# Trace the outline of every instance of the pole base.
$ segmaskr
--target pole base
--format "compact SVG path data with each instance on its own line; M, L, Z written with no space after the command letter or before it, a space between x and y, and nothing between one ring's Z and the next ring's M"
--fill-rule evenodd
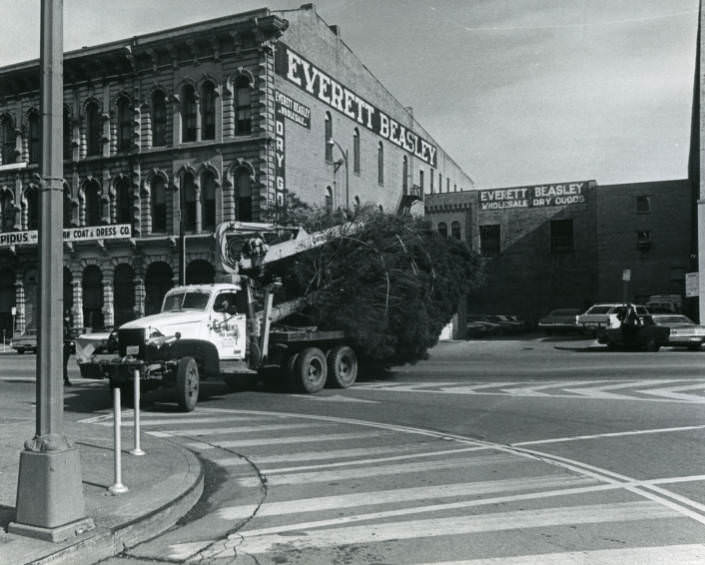
M49 451L35 451L27 449L21 452L16 507L16 520L9 525L8 531L47 540L58 541L77 535L94 527L92 520L85 515L79 451L74 447Z
M128 492L129 491L128 487L121 483L115 483L115 484L109 487L108 490L112 495L116 495Z
M82 534L95 528L92 518L85 518L58 527L48 528L12 522L8 525L8 532L10 533L57 543Z

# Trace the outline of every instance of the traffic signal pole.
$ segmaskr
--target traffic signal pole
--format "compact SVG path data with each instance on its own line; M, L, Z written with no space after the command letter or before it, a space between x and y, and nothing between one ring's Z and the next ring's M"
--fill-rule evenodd
M15 521L7 529L12 533L58 542L93 528L93 521L85 515L79 452L64 435L63 426L63 187L63 0L41 0L40 100L41 108L41 177L39 239L39 306L38 329L36 435L26 442L20 460Z

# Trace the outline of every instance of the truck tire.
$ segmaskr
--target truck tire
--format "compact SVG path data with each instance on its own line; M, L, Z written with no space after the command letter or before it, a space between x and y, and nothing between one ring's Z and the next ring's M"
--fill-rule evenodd
M657 341L656 338L652 337L647 340L646 347L647 351L652 352L658 352L660 348L660 346Z
M290 392L299 392L298 380L296 374L296 365L299 355L297 352L288 357L281 367L281 376L286 390Z
M356 380L358 371L358 363L356 355L353 349L346 345L340 345L334 347L327 352L327 368L328 372L327 383L328 386L338 388L347 388L353 385Z
M305 349L299 353L294 365L294 371L297 388L302 392L313 394L321 390L325 386L327 378L327 364L325 355L319 348L312 347Z
M199 376L197 363L193 357L185 357L178 360L176 372L176 387L177 401L180 407L185 411L189 412L193 410L197 404L199 391Z

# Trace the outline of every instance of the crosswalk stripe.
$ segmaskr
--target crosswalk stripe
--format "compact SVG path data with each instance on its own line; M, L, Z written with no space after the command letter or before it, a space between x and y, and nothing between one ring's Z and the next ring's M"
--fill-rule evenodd
M146 432L150 435L157 437L196 436L231 434L243 434L253 432L260 432L306 428L310 428L314 427L320 429L320 424L309 423L309 424L299 423L301 424L266 424L251 426L208 428L198 428L174 429Z
M156 418L146 417L143 411L140 415L140 422L141 426L158 426L178 424L193 424L214 423L226 421L247 421L251 422L252 420L242 416L220 416L190 417L183 417L185 416L170 418ZM133 419L133 411L122 411L122 427L132 427L134 424ZM112 419L105 421L98 421L94 422L96 425L109 426L113 425Z
M668 546L625 548L594 550L501 557L455 561L447 561L417 564L418 565L569 565L643 565L647 563L655 565L702 565L705 561L705 544L684 544Z
M544 508L475 515L470 515L347 526L343 526L315 529L315 525L304 523L297 524L289 531L277 527L238 532L237 536L245 536L238 549L240 553L259 554L286 549L287 551L345 545L452 535L460 535L552 526L635 521L678 517L678 513L651 502L626 502L621 503L552 508ZM336 522L343 524L346 520L342 518Z
M513 463L518 464L527 461L513 455L498 454L466 458L456 458L444 461L434 461L398 464L394 465L372 465L368 467L357 467L350 469L336 469L328 471L293 473L279 473L279 469L262 469L261 472L266 475L269 485L278 485L309 484L328 481L352 479L371 476L377 477L381 476L407 474L432 470L436 471L453 469L458 467ZM241 486L251 486L252 481L257 479L242 478Z
M705 383L699 383L701 384L663 388L659 389L639 390L638 392L670 399L699 402L705 402L705 397L700 395L687 394L683 394L682 391L695 390L703 390L705 387Z
M335 449L320 451L300 451L289 453L269 455L250 455L249 459L259 465L282 463L290 463L298 461L316 461L333 459L354 458L363 456L405 454L422 453L430 453L421 450L439 444L437 440L396 445L363 447L359 448ZM213 461L220 466L230 466L240 464L243 460L238 457L226 457L218 459L214 457ZM471 449L486 449L484 446Z
M352 461L340 461L308 465L304 465L282 468L283 467L270 468L268 472L284 473L299 472L307 470L315 469L358 466L394 461L403 461L411 459L428 458L432 457L445 456L478 451L485 451L492 448L486 447L468 447L458 449L438 451L424 452L410 454L373 458L359 459Z
M510 445L516 446L537 445L541 444L558 443L591 439L610 437L620 437L624 436L666 433L704 429L705 425L698 425L694 426L686 426L669 428L651 429L607 433L601 434L595 434L579 436L570 436L559 438L549 438L541 440L537 440L514 443Z
M308 443L323 442L354 439L362 439L376 437L380 437L387 432L382 431L377 431L373 432L345 433L334 434L303 436L294 436L271 438L262 438L239 440L235 440L217 441L206 444L202 442L194 442L186 444L189 447L195 447L200 450L205 445L211 448L229 448L252 447L268 445Z
M465 483L443 484L430 486L393 489L376 491L360 492L350 495L336 495L283 501L263 504L257 512L257 517L273 516L365 506L398 503L412 501L479 495L484 495L501 492L526 491L537 489L546 489L559 487L570 488L597 484L593 479L560 475L556 476L525 477L514 479L493 480ZM252 504L220 508L216 514L221 518L230 520L241 519L251 516Z

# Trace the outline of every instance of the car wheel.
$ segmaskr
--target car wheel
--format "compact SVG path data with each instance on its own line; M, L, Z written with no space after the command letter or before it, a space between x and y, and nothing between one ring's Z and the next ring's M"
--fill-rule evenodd
M17 348L16 350L18 354L22 355L23 353L24 355L24 349L22 348Z
M179 359L176 371L176 378L177 400L180 407L185 411L189 412L193 410L197 403L199 391L199 376L197 363L193 357L185 357Z
M319 348L312 347L303 350L298 356L294 369L297 387L302 392L313 394L321 390L325 386L327 378L327 361L323 352Z
M328 369L327 385L332 387L341 388L347 388L353 385L356 379L358 371L358 363L356 355L354 351L351 347L345 345L341 345L333 348L326 354Z
M646 347L647 351L654 352L655 352L659 351L660 347L655 338L650 338L647 342Z

